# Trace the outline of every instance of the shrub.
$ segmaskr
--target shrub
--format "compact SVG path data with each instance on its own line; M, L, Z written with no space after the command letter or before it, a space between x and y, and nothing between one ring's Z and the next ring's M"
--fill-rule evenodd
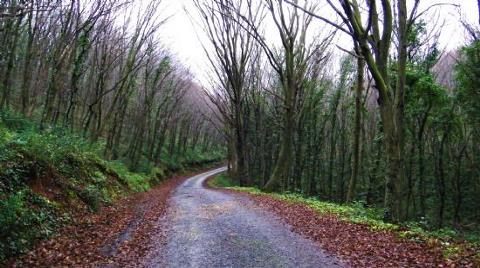
M55 208L43 198L33 194L28 189L24 189L6 197L5 199L0 200L0 260L4 260L5 258L23 253L38 239L50 236L53 232L55 225L62 224L63 219L59 218L56 221ZM26 204L29 203L36 206L31 208Z
M133 173L129 171L128 167L124 163L120 161L113 161L107 163L107 168L112 172L118 174L120 181L129 188L137 192L149 190L150 186L150 182L149 175Z
M16 114L8 110L1 110L0 113L0 120L4 126L14 131L19 131L19 132L35 128L33 122L27 119L23 116L22 115Z
M99 211L101 202L102 200L102 193L98 188L93 185L88 185L88 186L78 192L78 195L82 201L86 202L85 203L92 211L97 212Z
M209 180L208 185L212 187L223 187L221 188L227 187L231 187L236 186L236 185L228 175L224 173L222 173Z

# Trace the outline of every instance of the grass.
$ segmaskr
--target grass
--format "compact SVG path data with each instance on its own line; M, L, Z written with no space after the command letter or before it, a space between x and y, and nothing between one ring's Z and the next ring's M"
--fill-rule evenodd
M216 188L233 188L235 185L235 183L230 179L226 173L222 173L218 175L207 181L208 186Z
M387 223L382 220L382 210L375 208L369 208L360 202L356 202L350 205L339 204L323 201L313 197L306 197L302 195L294 193L267 193L256 187L242 187L236 186L235 182L229 178L227 174L223 173L209 180L208 184L212 187L224 188L242 192L246 192L255 195L267 195L282 201L288 202L299 203L307 206L322 215L333 215L344 221L357 224L362 224L367 226L373 231L390 231L394 232L401 238L409 239L418 242L423 242L440 244L443 249L445 258L460 253L467 247L480 248L480 235L472 233L467 241L464 236L460 236L458 232L450 228L446 228L435 230L427 230L418 222L409 222L402 225ZM477 257L480 259L480 252Z
M267 195L283 201L303 204L313 209L320 214L325 215L335 215L340 219L348 222L368 225L373 231L390 230L398 230L400 226L383 222L381 218L381 213L378 209L370 208L365 208L363 204L359 202L349 205L345 205L322 201L312 197L307 197L294 193L266 193L257 188L251 187L242 187L235 186L226 188L230 189L260 195Z

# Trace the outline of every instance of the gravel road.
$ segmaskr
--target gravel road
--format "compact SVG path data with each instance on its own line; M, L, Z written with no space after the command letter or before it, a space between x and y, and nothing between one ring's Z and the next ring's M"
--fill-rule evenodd
M315 244L309 240L292 232L272 214L254 206L246 197L205 188L201 185L210 176L225 171L224 167L188 179L176 189L172 196L166 218L169 227L166 246L148 254L145 266L150 267L292 267L341 267L340 263L333 257L327 254Z

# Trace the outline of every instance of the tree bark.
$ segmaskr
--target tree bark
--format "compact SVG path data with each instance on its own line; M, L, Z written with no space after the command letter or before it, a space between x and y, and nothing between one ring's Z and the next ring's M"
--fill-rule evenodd
M346 201L348 204L354 200L355 194L356 185L358 180L359 167L360 159L360 142L362 119L362 110L363 106L362 101L362 95L364 83L364 75L365 63L364 59L360 56L360 52L357 46L356 51L359 56L357 59L357 78L355 90L355 117L353 139L353 151L352 172L349 183Z

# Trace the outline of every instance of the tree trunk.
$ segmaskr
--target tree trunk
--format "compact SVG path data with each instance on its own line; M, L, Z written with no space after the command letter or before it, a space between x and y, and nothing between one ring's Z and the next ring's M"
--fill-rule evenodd
M23 69L23 77L21 89L21 102L22 106L21 110L23 115L25 116L29 113L27 112L30 104L30 84L32 75L31 66L32 56L32 51L34 39L34 35L36 30L32 29L33 11L34 10L30 10L28 17L28 21L27 30L28 31L27 44L25 54L25 59Z
M477 0L477 4L478 10L479 22L478 20L480 26L480 0Z
M242 110L239 103L235 103L236 114L235 115L235 146L236 162L237 160L235 173L234 175L238 180L241 186L245 185L246 176L247 176L246 172L245 149L246 144L244 134L245 133L243 128L242 117Z
M384 129L387 163L387 168L385 193L385 197L384 201L385 205L384 214L384 220L388 222L400 222L404 220L405 205L404 202L404 166L403 145L401 136L403 131L401 126L395 124L395 115L392 109L388 109L391 105L384 105L381 109L382 120Z
M284 117L285 124L283 129L280 146L279 156L270 178L265 185L264 188L265 191L270 192L277 190L281 185L287 177L290 169L291 163L291 158L293 142L293 135L295 126L294 119L294 109L293 105L289 105L286 109Z
M442 228L443 226L444 215L446 194L445 181L444 158L444 149L447 136L447 131L442 136L440 144L439 153L438 151L437 174L436 178L437 186L437 192L439 200L437 211L437 220L438 228Z
M424 144L424 140L423 140L427 119L432 106L430 105L427 110L422 119L420 123L419 130L417 135L418 157L418 176L419 178L418 191L420 202L420 209L421 217L425 217L426 213L426 206L425 202L426 196L425 173L424 158L425 160Z
M0 105L0 108L10 108L10 101L12 88L12 73L14 68L15 58L15 53L17 46L19 35L20 37L19 30L23 19L23 15L17 19L14 27L13 32L7 34L11 34L11 40L8 47L6 48L8 52L7 53L7 58L6 71L5 71L2 83L3 90L3 94ZM13 22L8 22L9 25Z
M460 211L461 209L463 197L462 194L462 184L461 180L462 172L462 162L464 151L466 147L465 145L460 151L457 157L456 162L455 175L453 184L454 192L454 226L459 227L461 223Z
M358 57L357 62L357 78L355 92L355 117L353 139L353 151L352 172L349 183L346 201L348 203L352 202L355 196L355 190L358 179L360 156L360 139L361 133L362 115L361 117L363 104L362 103L362 96L364 80L364 74L365 62L362 57Z

